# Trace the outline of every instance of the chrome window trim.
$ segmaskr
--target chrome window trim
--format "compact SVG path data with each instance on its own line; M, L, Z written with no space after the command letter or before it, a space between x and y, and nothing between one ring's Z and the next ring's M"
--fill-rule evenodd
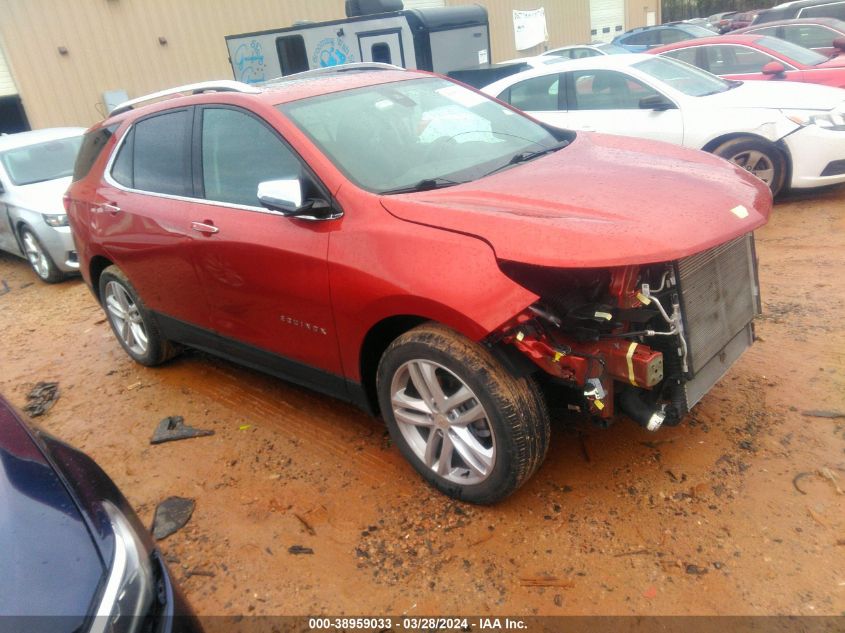
M113 165L125 141L137 123L133 122L127 128L114 149L105 168L103 177L107 184L123 192L138 194L176 201L198 203L210 206L230 208L281 217L293 218L308 221L320 221L340 218L343 213L336 213L326 217L321 217L305 215L288 216L280 212L261 207L251 206L193 197L176 195L137 189L125 186L115 180L112 176Z

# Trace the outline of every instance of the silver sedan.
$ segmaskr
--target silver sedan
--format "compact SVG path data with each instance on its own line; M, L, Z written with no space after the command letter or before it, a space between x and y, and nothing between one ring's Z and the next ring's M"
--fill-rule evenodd
M61 198L70 183L76 157L82 140L84 128L53 128L0 136L0 249L27 259L38 277L47 283L54 283L79 270L78 259Z

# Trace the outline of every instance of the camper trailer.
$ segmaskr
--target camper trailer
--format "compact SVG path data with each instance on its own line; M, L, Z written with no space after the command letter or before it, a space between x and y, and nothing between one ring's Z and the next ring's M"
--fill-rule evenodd
M326 22L298 23L293 26L259 32L226 36L226 42L235 79L246 83L257 83L308 70L354 62L381 62L413 69L427 70L445 74L452 70L489 63L490 42L487 11L482 6L459 6L404 10L401 0L346 0L346 18Z

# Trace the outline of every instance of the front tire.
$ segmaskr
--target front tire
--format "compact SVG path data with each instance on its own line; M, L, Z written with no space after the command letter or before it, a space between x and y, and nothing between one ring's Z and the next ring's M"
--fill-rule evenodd
M64 273L57 267L49 254L35 235L32 230L27 227L23 227L20 231L20 237L25 255L31 267L37 276L43 281L51 284L63 281L66 277Z
M741 137L726 142L715 149L713 153L745 169L765 182L775 197L783 189L787 173L786 160L781 152L772 144L762 139L747 137Z
M117 266L111 265L102 272L99 282L99 296L115 336L128 355L143 366L154 366L162 363L175 356L175 349L171 343L161 335L157 324L124 273Z
M531 378L515 378L483 347L441 325L424 324L398 337L384 353L378 368L377 385L380 406L392 439L415 469L433 486L453 498L479 504L491 504L505 498L531 477L545 458L550 436L549 418L543 399Z

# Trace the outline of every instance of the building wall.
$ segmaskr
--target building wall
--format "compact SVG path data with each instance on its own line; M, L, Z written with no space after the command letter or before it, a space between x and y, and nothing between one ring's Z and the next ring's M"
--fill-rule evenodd
M232 79L224 35L287 26L297 19L324 20L342 17L345 13L342 0L131 0L2 0L3 14L0 24L0 38L32 128L62 125L89 125L103 117L102 92L123 89L134 97L175 85L213 79ZM66 47L67 55L60 55L57 47ZM159 36L167 39L167 45L159 44Z
M655 12L655 24L659 24L662 22L661 15L661 4L660 0L626 0L626 29L630 29L642 26L646 26L646 18L649 11Z
M496 62L514 58L540 54L546 49L570 44L590 42L590 0L448 0L448 5L479 4L487 8L489 16L491 44L492 48L491 61ZM547 44L518 52L515 47L512 10L535 10L541 7L545 9L547 27L549 39Z
M180 84L232 77L224 37L230 34L285 27L300 19L319 21L344 17L344 0L116 0L2 0L4 7L0 27L0 42L32 128L66 125L88 125L104 117L103 92L123 89L131 98ZM483 4L489 12L492 45L491 62L539 53L547 48L590 41L590 0L446 0L446 4ZM515 50L512 10L530 10L542 7L546 9L549 43L524 51ZM645 23L645 7L658 7L660 0L627 0L628 29Z

